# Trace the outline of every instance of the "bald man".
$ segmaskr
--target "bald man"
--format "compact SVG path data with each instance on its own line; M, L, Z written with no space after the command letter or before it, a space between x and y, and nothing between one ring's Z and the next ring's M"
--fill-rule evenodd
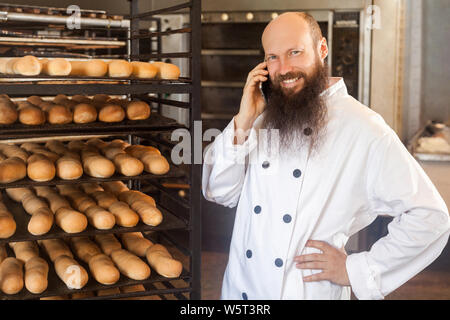
M322 37L318 23L307 13L284 13L269 23L261 37L266 59L249 73L244 89L239 112L224 130L206 149L203 170L203 193L206 199L230 207L237 207L228 263L223 280L222 299L349 299L351 290L358 299L381 299L418 273L438 257L447 243L450 231L450 222L447 207L431 181L381 116L348 95L343 79L328 77L325 59L328 53L326 39ZM344 248L350 236L367 226L380 214L395 217L388 227L388 235L380 239L367 251L347 255ZM265 82L269 88L266 101L261 94L260 87Z

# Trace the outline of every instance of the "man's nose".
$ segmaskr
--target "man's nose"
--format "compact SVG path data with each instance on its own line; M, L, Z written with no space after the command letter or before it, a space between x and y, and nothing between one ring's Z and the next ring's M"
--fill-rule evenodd
M280 66L279 73L280 75L284 75L292 71L292 66L288 60L289 59L280 59Z

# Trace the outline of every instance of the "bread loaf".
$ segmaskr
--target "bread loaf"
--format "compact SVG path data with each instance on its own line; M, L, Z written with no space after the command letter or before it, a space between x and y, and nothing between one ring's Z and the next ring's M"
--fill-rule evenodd
M11 237L15 232L16 230L16 223L13 216L6 207L3 202L0 201L0 238L3 239Z
M77 233L81 232L85 230L88 222L86 216L80 212L77 211L70 208L62 207L55 212L55 220L57 225L67 233Z
M146 250L154 244L149 240L145 238L144 237L141 232L132 232L130 233L125 233L121 235L121 237L122 243L127 250L140 257L146 257Z
M110 257L105 254L100 253L92 257L88 262L91 273L96 280L100 283L106 285L110 285L115 283L119 280L120 276L120 272L116 267Z
M134 190L130 190L122 192L121 192L118 197L120 201L124 201L130 205L135 202L142 201L144 201L150 205L155 207L156 203L154 199L150 196L140 191Z
M25 162L27 161L28 157L29 156L27 152L21 148L15 145L10 145L0 144L0 152L1 152L8 158L17 157L21 159Z
M35 211L32 215L27 227L27 229L31 234L36 236L46 234L52 228L54 219L54 215L52 211L47 207L43 207L45 208L40 208Z
M119 122L124 120L125 116L126 115L124 110L120 105L112 104L107 103L101 108L99 113L98 116L99 121L111 123L109 122Z
M108 75L111 77L129 77L131 74L133 70L131 63L125 60L112 60L108 65Z
M58 276L66 285L70 289L80 289L84 287L88 281L88 273L76 260L71 257L64 255L57 257L54 263L56 272Z
M113 234L99 234L94 236L94 238L96 242L100 247L103 252L104 253L109 256L110 256L112 252L122 249L122 245L121 244Z
M50 207L51 211L55 213L57 211L61 208L71 208L70 204L67 200L67 199L57 193L56 191L51 190L45 193L43 193L37 192L37 195L42 197L46 199ZM34 189L38 188L40 187L34 187L36 188ZM40 190L42 189L37 189Z
M14 73L17 74L27 76L32 76L39 75L41 71L41 67L42 67L39 61L36 57L29 55L27 55L16 60L13 64L12 68Z
M76 123L88 123L95 122L97 118L97 111L95 107L93 105L85 103L79 103L74 107L73 116L73 121Z
M136 212L137 212L141 220L144 224L152 226L156 226L160 224L162 222L163 218L162 214L159 209L155 207L144 201L138 201L130 203L131 208Z
M151 64L156 67L157 67L158 71L156 77L160 79L165 79L174 80L179 78L180 73L180 69L175 65L169 63L159 62L155 62Z
M149 277L151 272L149 266L137 256L124 249L120 249L112 252L111 254L111 258L117 267L119 268L120 272L129 278L135 280L144 280Z
M23 262L17 259L12 257L8 257L1 263L0 268L0 288L3 293L8 294L15 294L21 291L24 285L23 278Z
M56 58L45 61L43 61L42 66L42 73L52 76L66 76L70 74L72 67L70 62L63 58Z
M102 230L108 230L115 226L116 221L115 217L113 214L98 206L94 205L95 206L89 206L84 212L86 215L89 221L89 223L97 229Z
M84 172L86 172L89 176L99 178L108 178L112 176L115 171L115 167L113 162L97 153L92 152L88 152L82 151L82 159Z
M108 70L108 65L104 61L96 59L85 61L70 61L72 69L70 73L71 76L82 76L97 77L101 77L105 76Z
M126 114L128 119L131 120L141 120L148 119L151 113L151 111L150 106L146 103L142 101L132 101L127 104L126 109Z
M30 104L28 106L24 106L19 109L19 117L18 115L19 120L22 124L29 125L40 125L45 123L46 119L45 113L39 108Z
M16 157L12 157L7 159L0 162L0 183L8 183L16 181L22 179L26 177L26 166L25 162L21 159Z
M118 199L112 194L108 192L104 191L96 191L91 194L91 195L96 201L99 206L105 209L109 209L110 206L114 203L118 202Z
M90 263L89 262L92 257L102 253L99 247L92 241L87 237L74 237L69 240L71 244L75 254L78 258L86 263Z
M131 61L132 69L132 74L134 77L141 78L155 78L158 72L158 68L150 63L137 61L133 61L132 63Z
M54 262L60 256L68 256L73 258L73 255L66 243L61 239L47 239L43 240L38 240L38 244L46 251L51 261Z
M58 177L64 180L75 180L79 178L83 175L83 167L81 161L76 157L70 155L66 155L59 158L56 162L56 173Z
M43 259L41 257L35 256L26 261L25 266L25 286L29 292L35 294L39 294L43 292L47 289L48 285L48 275L49 267L47 262Z
M129 188L121 181L113 181L109 182L106 182L102 183L102 187L106 190L105 191L109 192L113 194L117 197L121 193L127 191L129 191Z
M8 125L14 123L18 118L18 113L16 109L16 107L14 103L8 99L2 99L4 98L0 99L0 125Z
M65 106L54 104L48 111L48 122L52 124L66 124L71 123L73 119L73 115L69 108Z
M142 162L126 153L122 148L111 146L113 147L106 146L101 149L102 153L110 160L114 162L116 170L120 173L126 176L135 176L140 174L143 172L144 166Z
M114 203L107 209L115 216L116 222L119 226L126 227L133 227L137 225L139 221L139 215L130 208L126 203L119 201L118 201Z
M39 250L37 244L33 241L22 241L20 242L10 242L9 245L13 250L16 258L20 260L24 263L25 263L29 260L34 257L38 257L39 255Z
M46 157L40 154L34 154L28 158L27 173L28 177L34 181L42 182L43 181L50 181L55 177L56 171L55 164Z
M171 255L165 247L159 244L155 244L149 248L146 253L147 260L152 268L159 274L165 277L172 278L179 277L182 271L182 265L180 261L173 259Z
M6 191L7 195L13 200L17 202L21 202L24 197L31 194L32 196L33 192L31 189L27 188L7 188Z
M149 146L134 145L126 148L125 151L130 155L139 159L144 165L144 169L145 171L153 174L158 175L164 174L168 172L170 168L169 164L165 157L163 157L157 149Z

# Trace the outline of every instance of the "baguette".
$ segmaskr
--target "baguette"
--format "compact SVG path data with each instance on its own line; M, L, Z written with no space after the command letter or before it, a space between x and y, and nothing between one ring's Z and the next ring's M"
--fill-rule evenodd
M150 275L151 271L149 266L137 256L124 249L120 249L112 252L111 254L111 258L122 274L123 274L129 278L135 280L143 280L147 279Z
M7 195L13 200L17 202L21 202L24 197L28 195L33 195L33 191L31 189L27 188L7 188L6 191Z
M110 206L118 201L117 197L116 197L111 193L104 191L97 191L92 193L91 194L91 195L96 201L99 206L105 209L109 209Z
M70 61L72 69L70 73L71 76L79 76L100 77L104 77L108 70L108 65L104 61L96 59L86 61Z
M86 216L80 212L66 207L62 207L55 212L55 220L57 225L67 233L78 233L83 231L86 229L88 222Z
M121 235L121 237L122 243L127 250L140 257L146 257L146 250L154 244L149 240L145 238L144 237L141 232L132 232L130 233L125 233Z
M26 162L29 156L29 154L23 149L15 145L10 145L0 144L0 151L8 158L12 158L14 157L19 158L25 162Z
M122 245L121 244L113 234L99 234L94 236L94 238L96 242L100 247L102 251L102 252L109 256L110 256L112 252L122 249Z
M54 262L60 256L68 256L73 258L73 255L66 243L61 239L47 239L43 240L38 240L38 244L46 251L51 261Z
M53 59L41 61L42 65L42 73L52 76L65 76L69 75L72 69L72 66L70 62L63 58L55 58Z
M56 173L58 177L64 180L75 180L79 178L83 175L83 166L79 158L71 155L64 155L56 161Z
M37 58L33 56L29 55L17 59L13 64L12 67L12 71L16 74L27 76L32 76L39 75L42 67L41 64Z
M70 239L70 242L75 254L78 258L86 263L90 263L89 262L92 257L102 253L99 247L92 241L87 237L74 237Z
M10 242L9 245L13 250L16 258L20 260L24 263L25 263L32 258L40 256L39 255L39 250L37 244L33 241L23 241L19 242Z
M0 268L0 288L3 293L8 294L15 294L21 291L24 285L23 276L23 262L17 259L12 257L8 257L1 263Z
M27 227L29 232L34 235L41 235L47 233L51 228L53 224L54 218L53 213L48 206L45 201L38 197L34 193L30 193L23 197L22 202L23 207L26 212L31 215L31 219L30 219Z
M182 265L180 261L173 259L171 255L168 251L164 246L159 244L155 244L148 249L146 253L146 257L148 262L153 269L159 274L165 277L172 278L179 277L182 271Z
M115 167L113 162L97 153L90 151L82 151L82 160L84 172L86 172L89 176L99 178L108 178L112 176L115 171Z
M80 289L84 287L88 281L88 273L76 260L71 257L64 255L60 255L54 262L55 270L58 276L66 285L70 289Z
M13 216L2 202L0 200L0 237L1 239L5 239L10 237L15 233L17 225Z
M106 285L110 285L115 283L119 280L120 276L120 271L116 267L110 257L105 254L100 253L92 257L88 262L91 273L96 280L100 283Z
M41 154L34 154L28 158L27 173L28 177L34 181L42 182L43 181L49 181L54 178L56 173L56 169L54 163L45 156Z
M133 76L139 78L155 78L158 72L158 68L150 63L146 62L135 61L131 62L132 68L133 68L132 73Z
M121 200L119 194L126 191L129 191L129 188L121 181L112 181L110 182L106 182L102 183L102 187L103 187L105 191L109 192L115 195L116 197L119 196L119 200Z
M176 65L168 63L160 62L155 62L151 64L156 67L158 70L156 76L156 78L161 79L175 80L179 78L180 72L180 70Z
M128 77L131 75L133 71L133 67L130 62L129 62L125 60L112 60L108 65L108 75L111 77Z
M139 159L144 165L144 169L145 171L153 174L158 175L164 174L168 172L170 168L169 164L165 157L160 154L159 150L153 147L137 145L133 145L126 148L125 151L130 155L134 157Z
M90 206L84 211L83 211L86 215L89 221L89 223L97 229L102 230L108 230L114 227L116 220L115 216L110 212L96 205L92 206Z
M26 261L25 266L25 286L29 292L35 294L39 294L43 292L47 289L48 285L48 277L49 267L47 262L39 256L35 256Z
M143 163L139 160L131 156L124 151L120 148L116 147L103 147L102 152L106 157L114 162L116 170L120 173L126 176L136 176L142 173L144 169Z
M139 215L130 208L126 203L119 201L118 201L114 203L107 209L115 216L116 222L119 226L126 227L133 227L137 225L139 221Z

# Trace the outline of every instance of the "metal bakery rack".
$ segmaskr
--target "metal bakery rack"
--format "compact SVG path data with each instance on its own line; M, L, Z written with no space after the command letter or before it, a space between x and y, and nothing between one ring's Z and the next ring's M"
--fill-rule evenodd
M71 181L56 178L47 182L35 182L27 178L12 183L0 185L4 203L14 215L17 226L15 234L8 239L1 239L0 243L77 236L90 236L103 233L143 232L145 236L157 243L162 243L179 253L184 260L182 273L179 278L164 278L153 271L148 279L141 281L132 280L122 275L116 284L107 286L97 283L91 275L86 286L79 290L70 290L57 276L52 263L49 264L48 288L41 294L31 294L24 288L17 295L0 294L0 299L38 299L42 297L63 296L79 292L86 292L138 284L144 285L146 291L97 296L87 299L111 299L146 296L158 296L162 299L200 299L201 227L201 164L196 164L193 151L190 155L191 164L174 165L170 160L173 143L169 138L172 131L184 127L177 122L158 113L161 104L189 110L189 125L187 129L191 135L190 147L194 151L194 121L201 120L200 91L200 54L201 0L193 0L177 5L142 13L138 12L138 0L130 0L130 15L122 17L110 17L103 11L81 10L81 28L89 38L67 37L63 46L58 47L55 56L80 57L79 46L88 43L94 47L83 53L96 58L125 56L129 61L160 60L173 57L189 59L189 69L186 76L175 80L165 80L122 78L56 77L40 76L30 77L1 75L0 92L14 98L36 95L42 96L62 94L69 95L79 94L92 95L100 93L112 95L122 95L147 101L152 107L152 113L149 119L116 123L103 123L55 125L46 124L32 127L18 123L0 127L0 142L47 141L53 139L65 140L98 137L109 139L120 137L127 139L129 143L156 146L169 161L171 168L168 173L160 176L147 173L134 177L127 177L116 174L108 179L94 178L84 175L80 179ZM29 218L21 206L9 199L3 189L12 187L66 184L77 184L85 182L124 181L133 189L138 189L153 196L164 218L162 223L154 228L140 222L136 227L128 228L116 226L109 230L97 230L90 226L82 233L68 234L55 225L46 235L33 236L25 229ZM25 47L29 45L37 52L40 47L47 49L53 45L56 37L51 38L51 32L43 35L14 33L14 27L31 29L46 25L59 26L62 31L68 18L65 9L0 4L0 46L19 43ZM190 50L186 52L161 53L161 37L184 32L190 35ZM158 15L180 13L189 14L190 26L186 28L161 32ZM189 100L184 102L161 96L173 93L188 94ZM118 38L92 38L92 30L101 35L119 34ZM183 185L186 191L183 198L171 185ZM156 23L157 29L142 29L141 24ZM158 44L155 49L151 42ZM121 38L120 34L125 34L126 38ZM45 254L41 251L40 255L45 258Z

